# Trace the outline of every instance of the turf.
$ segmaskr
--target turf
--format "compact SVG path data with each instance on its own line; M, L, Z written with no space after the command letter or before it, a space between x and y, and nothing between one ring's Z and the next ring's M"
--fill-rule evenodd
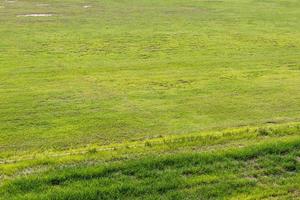
M189 199L262 199L266 198L295 199L299 197L299 162L300 78L300 1L294 0L93 0L24 0L8 1L0 1L0 198L55 199L85 198L124 199L144 198ZM162 168L155 168L167 162L174 163ZM212 170L198 174L201 167ZM47 16L25 16L31 14L47 14ZM195 170L195 174L185 175L188 170ZM244 158L245 153L257 158ZM53 185L48 183L57 176ZM77 177L82 173L89 177Z
M273 0L263 1L242 0L208 1L162 1L158 0L120 1L80 1L76 0L60 1L37 1L27 0L11 2L1 1L0 16L0 44L1 48L0 59L1 69L0 104L0 144L2 151L19 151L37 149L62 148L93 143L110 143L165 135L198 132L204 130L277 121L296 121L300 116L300 92L299 59L300 49L299 0L278 1ZM52 13L53 17L26 17L18 16L33 13ZM92 6L84 9L85 5Z

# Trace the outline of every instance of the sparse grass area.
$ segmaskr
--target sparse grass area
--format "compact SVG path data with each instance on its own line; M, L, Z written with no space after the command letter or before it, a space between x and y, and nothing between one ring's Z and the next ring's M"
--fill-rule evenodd
M0 4L0 199L189 199L300 199L299 159L300 81L300 0L125 0L22 0L10 1L2 0Z

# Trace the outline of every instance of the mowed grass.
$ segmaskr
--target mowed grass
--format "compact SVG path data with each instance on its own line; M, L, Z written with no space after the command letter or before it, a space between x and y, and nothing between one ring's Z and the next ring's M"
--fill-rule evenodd
M300 52L300 0L131 0L24 0L8 1L0 1L0 199L176 199L300 199Z
M0 1L0 144L1 152L15 154L25 151L70 148L93 143L105 144L177 134L196 133L200 131L248 125L254 125L268 122L297 121L300 116L300 23L300 2L296 0L279 1L275 0L230 0L218 1L170 0L166 1L156 0L90 1L70 0L64 1L30 0ZM48 17L25 17L26 14L53 14Z

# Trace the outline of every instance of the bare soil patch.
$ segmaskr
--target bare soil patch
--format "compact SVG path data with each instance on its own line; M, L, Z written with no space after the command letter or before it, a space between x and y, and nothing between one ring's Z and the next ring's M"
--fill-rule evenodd
M28 14L16 15L19 17L48 17L53 16L53 14L45 13L38 13L34 14Z

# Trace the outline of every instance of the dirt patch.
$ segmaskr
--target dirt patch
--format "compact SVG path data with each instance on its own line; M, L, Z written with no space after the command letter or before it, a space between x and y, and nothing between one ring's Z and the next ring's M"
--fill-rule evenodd
M41 14L30 14L16 15L19 17L48 17L53 16L53 14L49 14L48 12L48 14L44 13L45 14L39 13Z

